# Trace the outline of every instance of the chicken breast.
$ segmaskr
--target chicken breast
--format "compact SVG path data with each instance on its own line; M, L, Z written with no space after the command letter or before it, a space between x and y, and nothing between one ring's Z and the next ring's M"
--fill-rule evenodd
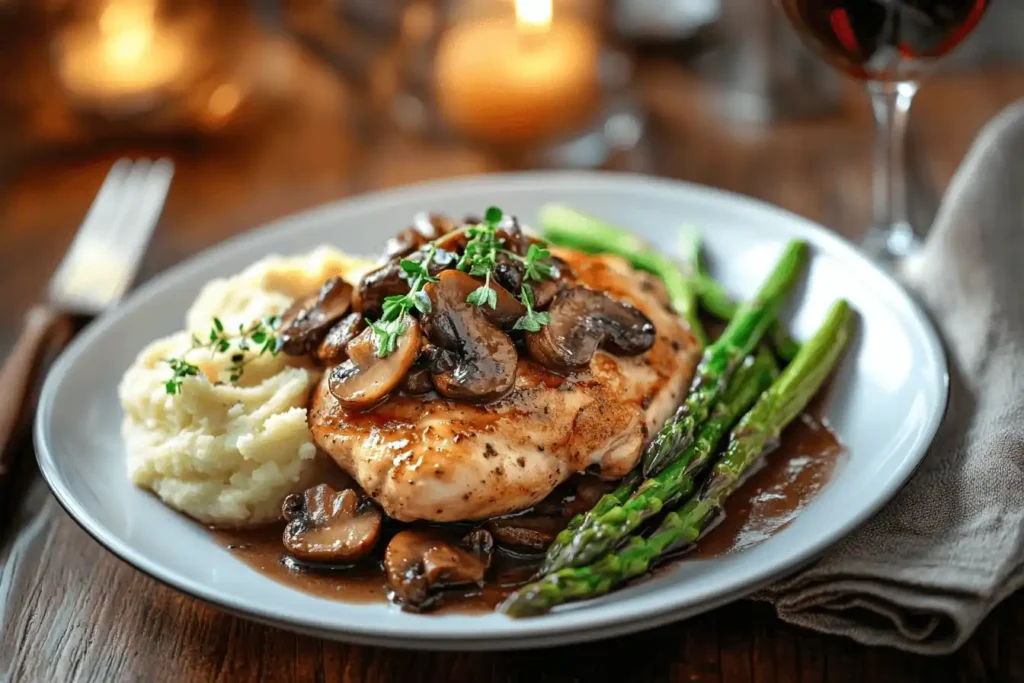
M315 441L393 518L403 521L425 520L444 522L487 518L531 507L573 474L595 465L602 475L612 478L624 476L638 463L644 445L674 411L689 384L701 351L683 321L670 311L661 281L635 270L618 257L585 255L569 251L556 251L570 265L580 283L638 307L656 327L656 342L645 354L629 357L597 351L588 368L562 377L520 356L514 388L500 400L483 405L460 403L431 394L424 397L395 395L368 412L350 411L340 405L328 389L325 375L312 399L310 422Z

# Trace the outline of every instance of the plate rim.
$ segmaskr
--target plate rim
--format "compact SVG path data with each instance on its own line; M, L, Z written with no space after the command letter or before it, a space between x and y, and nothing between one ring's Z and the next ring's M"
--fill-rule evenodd
M334 201L276 219L211 246L154 276L81 332L54 363L44 382L33 430L37 461L42 475L63 509L92 537L121 560L166 585L222 609L286 628L296 628L325 637L396 646L471 649L514 649L599 639L610 632L622 635L695 614L742 597L809 562L857 528L888 504L924 459L949 406L949 369L946 351L934 326L914 296L890 274L871 262L854 244L814 221L764 201L744 195L690 182L631 173L560 171L530 171L516 173L477 174L402 186ZM203 270L208 263L247 243L259 243L280 230L309 223L339 212L354 213L443 192L538 187L549 193L552 187L585 189L600 184L628 185L635 193L699 193L717 202L731 203L772 216L814 236L814 243L872 270L897 297L896 303L907 310L914 325L918 327L941 373L936 409L925 421L915 455L905 459L882 485L882 495L844 523L834 527L772 572L752 581L733 580L708 591L698 599L667 595L659 604L631 612L626 603L598 614L581 609L533 619L512 620L481 635L479 630L426 628L376 622L343 624L327 619L294 619L249 601L221 598L217 591L139 555L128 543L123 543L81 504L59 471L49 445L47 426L58 383L78 358L113 323L145 305L152 294L186 280L190 272Z

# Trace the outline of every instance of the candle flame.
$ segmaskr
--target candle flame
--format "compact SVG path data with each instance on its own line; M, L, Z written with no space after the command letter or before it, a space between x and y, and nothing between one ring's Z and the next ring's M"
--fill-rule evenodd
M552 20L552 0L515 0L516 23L519 28L534 31L544 31L550 27Z
M68 30L62 37L59 70L66 87L78 95L86 97L115 97L131 95L169 86L182 74L188 54L185 39L181 33L161 23L157 0L102 0L96 23Z
M112 66L126 66L136 64L146 57L154 40L155 17L156 9L154 0L144 0L140 2L119 2L109 0L99 16L99 28L103 38L103 51L105 61Z

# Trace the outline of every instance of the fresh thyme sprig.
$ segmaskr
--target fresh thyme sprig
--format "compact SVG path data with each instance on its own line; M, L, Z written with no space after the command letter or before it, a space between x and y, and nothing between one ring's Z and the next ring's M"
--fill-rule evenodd
M438 281L429 273L429 264L439 256L450 259L450 255L440 252L435 245L430 244L423 260L401 259L400 266L410 284L410 291L405 294L389 296L384 299L381 318L376 321L365 321L375 334L375 350L378 357L383 358L391 354L396 348L398 339L405 330L405 318L414 309L424 313L429 313L431 309L431 301L422 288L428 283Z
M535 243L530 245L524 257L504 247L504 240L498 236L497 229L504 215L499 207L489 207L485 213L485 217L482 222L467 228L468 241L463 254L456 267L461 270L475 277L483 277L485 283L468 295L466 302L476 306L489 305L492 309L497 307L497 292L491 286L491 278L497 264L498 255L503 254L524 264L524 279L538 282L555 277L555 268L548 260L551 255L545 246Z
M198 374L198 367L186 361L182 358L164 359L172 369L173 375L165 384L166 393L172 395L180 393L182 384L185 378L190 376L194 376Z
M484 277L484 284L469 294L466 301L475 306L489 305L495 309L497 305L497 292L490 285L491 276L497 264L498 255L503 252L502 241L496 234L497 228L503 217L503 212L497 207L488 207L483 221L467 228L468 239L463 254L455 267L475 277Z
M528 280L533 280L537 282L555 278L556 274L554 265L547 260L551 255L549 250L541 244L534 243L529 246L525 257L520 257L515 254L509 254L524 263L524 278Z
M467 296L466 302L478 307L488 305L495 310L497 306L497 291L490 286L491 275L491 271L487 271L484 276L484 284L477 288Z
M489 207L482 222L465 228L468 239L463 252L456 264L456 268L475 277L483 278L483 284L468 295L466 301L472 305L497 307L497 291L491 284L499 256L503 254L524 264L524 279L538 281L556 277L555 267L549 262L550 252L541 244L531 244L524 257L504 247L504 238L498 236L497 230L505 215L499 207ZM375 321L367 319L368 326L373 330L376 355L382 359L395 351L399 337L404 333L406 316L414 310L424 313L430 313L432 303L422 287L438 280L428 272L431 261L445 266L453 259L453 255L430 244L422 260L403 259L399 262L403 278L411 284L408 293L386 297L383 303L381 317ZM527 315L523 319L529 327L517 328L534 330L547 323L548 315L532 311L532 289L526 296L531 297Z
M534 310L535 300L533 291L531 286L525 283L523 283L520 296L520 300L526 309L526 314L518 319L514 325L513 329L534 332L539 332L542 327L550 323L550 316L548 312L539 312Z
M268 316L249 325L240 324L237 333L228 333L220 319L214 316L212 323L206 342L193 334L190 351L197 349L208 349L212 354L227 352L234 341L237 351L230 356L231 363L227 368L230 383L235 383L241 378L247 365L255 359L266 354L277 355L277 331L280 321L277 316ZM199 375L199 367L185 359L187 352L180 357L164 360L172 369L172 376L165 384L166 391L170 396L180 393L185 378ZM251 350L259 350L255 355L245 353Z

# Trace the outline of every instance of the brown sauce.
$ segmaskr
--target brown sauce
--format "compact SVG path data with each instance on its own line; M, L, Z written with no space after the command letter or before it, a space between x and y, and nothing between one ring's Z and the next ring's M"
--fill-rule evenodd
M763 458L760 468L746 478L742 485L726 500L722 520L698 542L691 558L712 558L744 550L766 540L792 522L830 481L842 453L842 446L823 422L809 414L805 414L784 431L779 448Z
M284 585L319 597L361 604L387 601L388 597L380 553L364 563L342 569L319 569L296 563L283 552L281 537L283 527L282 523L260 529L243 531L211 530L215 538L236 557L260 573ZM520 556L500 550L495 552L487 582L483 587L453 588L446 591L438 606L429 611L433 613L483 613L492 611L517 587L527 582L539 566L540 558Z
M815 497L830 480L840 459L842 448L834 435L821 420L808 413L785 430L778 448L763 459L762 465L727 499L723 520L699 541L695 550L671 562L716 557L744 550L764 541L790 523ZM382 564L384 542L378 543L378 553L359 565L339 570L320 569L297 565L283 553L281 524L253 531L211 530L215 537L225 548L253 569L282 584L316 596L356 603L382 602L388 599ZM485 613L491 611L519 586L528 581L540 563L540 556L522 556L499 549L495 552L487 583L482 587L447 591L439 607L431 612Z
M356 603L380 602L387 599L381 569L371 566L358 566L335 572L326 571L320 572L293 568L283 550L281 539L284 523L258 529L241 531L229 530L211 530L215 538L238 559L265 576L290 587L322 597Z

